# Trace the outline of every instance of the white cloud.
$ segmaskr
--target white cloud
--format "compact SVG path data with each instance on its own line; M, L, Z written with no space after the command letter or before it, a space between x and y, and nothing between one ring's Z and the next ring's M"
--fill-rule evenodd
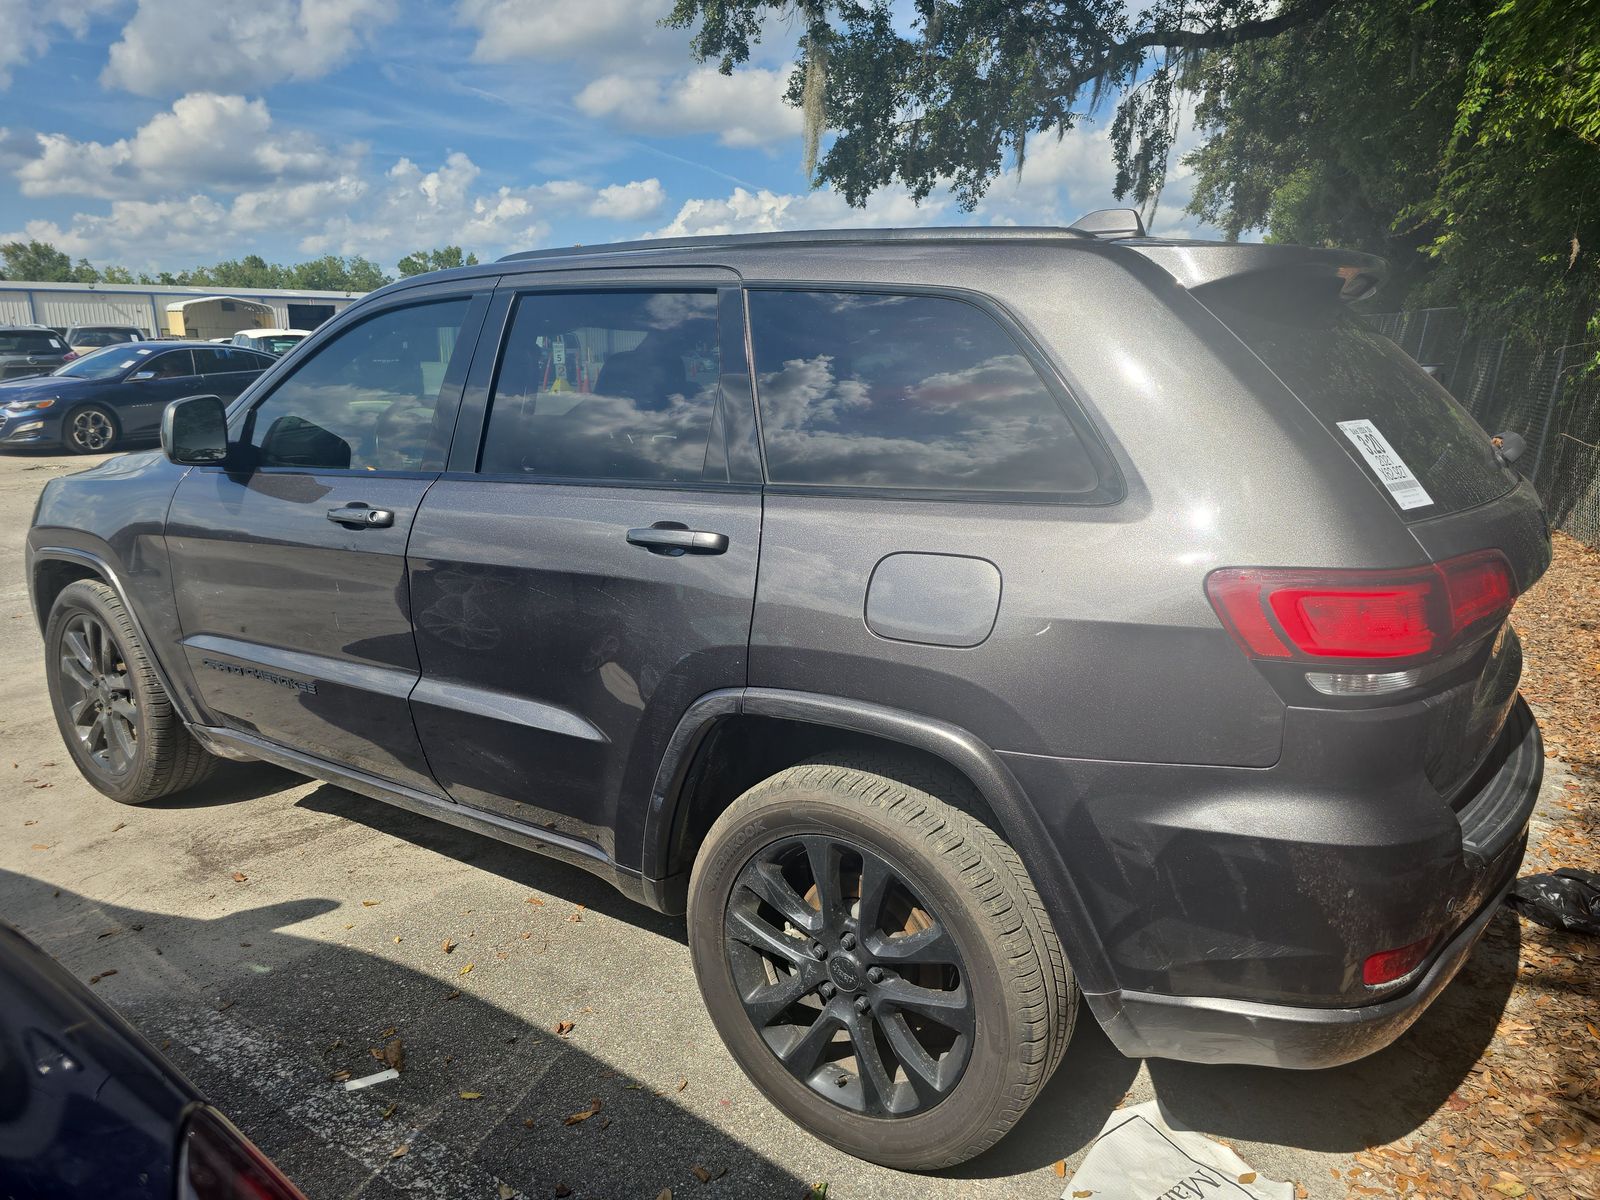
M257 89L285 80L318 78L341 63L376 29L395 18L397 0L252 0L236 4L220 4L212 0L139 0L138 8L112 49L101 82L143 95L176 94L198 90Z
M16 170L22 194L33 197L64 194L116 198L148 198L156 194L192 188L232 189L268 183L326 178L349 171L360 151L356 146L332 153L315 138L301 133L276 133L266 102L241 96L196 93L179 98L169 110L157 114L130 137L110 143L80 142L60 133L37 134L38 154Z
M654 232L653 236L666 237L776 231L815 228L920 226L933 224L948 209L947 201L931 199L918 204L904 191L881 191L870 198L865 208L853 208L838 194L828 189L800 194L780 194L764 189L754 192L738 186L727 197L695 199L683 203L673 221Z
M0 0L0 81L0 90L10 85L12 70L34 56L44 53L57 27L80 39L87 31L90 18L114 7L119 0L58 0L48 3L43 0Z
M589 215L622 221L637 221L656 215L665 204L666 195L659 180L653 177L642 181L635 181L621 185L610 185L599 189L586 209Z
M574 180L555 180L524 187L481 188L481 170L468 155L457 152L431 170L401 157L376 181L353 169L320 180L275 180L222 198L203 192L152 199L114 199L104 212L80 212L66 222L34 221L19 230L0 232L0 241L36 239L51 242L73 256L143 268L169 267L207 258L234 257L251 252L263 238L288 238L301 254L360 254L389 265L410 251L449 244L463 245L487 259L510 250L532 248L548 240L555 219L582 215L622 221L642 220L660 210L667 196L655 177L600 187Z
M502 62L523 59L554 61L573 59L592 61L599 55L611 60L655 54L685 55L686 35L661 29L657 22L671 10L671 0L461 0L458 19L479 33L474 55L481 61Z
M580 91L574 103L589 116L606 118L629 131L657 135L717 133L722 144L731 147L759 146L798 137L801 129L801 113L783 100L790 71L746 67L727 77L708 65L676 78L658 79L635 73L608 74L591 82Z

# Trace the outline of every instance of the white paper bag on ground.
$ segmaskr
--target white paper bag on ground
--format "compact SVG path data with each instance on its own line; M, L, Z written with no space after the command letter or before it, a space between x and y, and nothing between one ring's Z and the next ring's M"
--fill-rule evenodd
M1092 1196L1096 1200L1211 1200L1293 1200L1293 1186L1256 1177L1246 1184L1239 1181L1254 1170L1230 1149L1196 1132L1174 1129L1165 1121L1156 1100L1114 1111L1063 1193L1063 1200Z

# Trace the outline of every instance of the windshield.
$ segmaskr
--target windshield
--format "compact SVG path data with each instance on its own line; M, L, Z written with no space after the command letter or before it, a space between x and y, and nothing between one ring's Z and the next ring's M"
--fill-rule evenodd
M51 372L54 376L87 379L104 379L118 376L154 351L148 348L120 344L95 350Z
M276 355L281 355L298 343L304 335L283 335L265 338L253 339L256 348L264 350Z

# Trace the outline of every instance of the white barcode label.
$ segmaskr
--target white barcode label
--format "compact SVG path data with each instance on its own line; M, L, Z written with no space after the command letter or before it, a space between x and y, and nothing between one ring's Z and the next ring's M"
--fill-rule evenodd
M1358 450L1403 511L1429 505L1434 502L1420 482L1371 420L1338 421L1338 427Z

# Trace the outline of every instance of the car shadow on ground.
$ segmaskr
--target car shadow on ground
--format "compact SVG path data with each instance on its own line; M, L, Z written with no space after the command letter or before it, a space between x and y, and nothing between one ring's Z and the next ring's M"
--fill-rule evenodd
M1509 911L1500 915L1454 982L1399 1041L1375 1055L1341 1067L1313 1072L1148 1060L1154 1091L1174 1123L1222 1138L1269 1143L1322 1152L1351 1153L1403 1137L1423 1124L1451 1095L1488 1046L1517 974L1521 930ZM942 1175L974 1179L1004 1177L1045 1167L1086 1147L1133 1084L1140 1064L1117 1052L1084 1004L1080 1004L1075 1032L1063 1064L1015 1129L991 1151ZM302 805L356 822L664 936L684 942L684 923L629 901L607 883L578 869L326 784L300 801Z
M807 1190L802 1180L694 1113L669 1084L632 1076L473 993L388 959L289 931L341 907L333 898L303 898L205 920L102 903L25 876L0 871L0 917L17 925L79 977L102 976L96 993L119 1009L303 1188L310 1200L397 1200L405 1194L494 1196L500 1180L528 1196L657 1196L664 1188L697 1188L696 1167L722 1177L722 1195L799 1197ZM343 1090L341 1071L359 1078L384 1068L373 1056L392 1035L402 1039L407 1062L400 1078L356 1093Z

